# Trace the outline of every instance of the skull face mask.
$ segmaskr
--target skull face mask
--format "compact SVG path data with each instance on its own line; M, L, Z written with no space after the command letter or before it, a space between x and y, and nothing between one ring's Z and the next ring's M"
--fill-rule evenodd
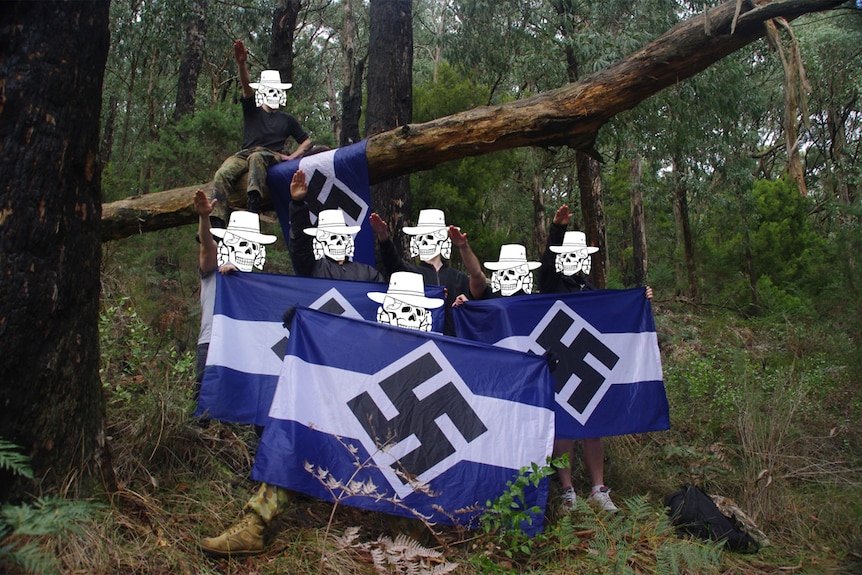
M255 102L258 107L262 106L264 104L273 109L277 109L286 104L286 90L281 89L261 84L255 93Z
M565 276L571 276L581 271L585 274L589 274L591 267L591 258L586 248L564 253L557 253L555 260L555 270L559 273Z
M217 260L219 267L229 263L234 265L239 270L245 272L251 272L254 266L259 270L263 270L266 256L265 246L260 243L251 241L235 234L227 230L224 234L223 240L219 244Z
M335 261L342 261L349 257L353 256L355 247L353 235L343 234L329 232L325 230L317 230L313 243L313 248L316 259L322 259L324 256Z
M432 328L432 314L430 310L440 308L444 303L443 299L426 297L424 293L424 281L422 275L414 272L394 272L390 278L389 286L386 293L374 292L368 292L368 297L377 303L381 304L377 311L377 322L401 328L430 332Z
M499 291L502 296L510 296L522 289L525 294L530 294L532 290L533 280L533 275L528 266L526 264L493 272L491 278L492 291L496 292Z
M377 322L408 329L412 329L427 332L431 332L431 314L427 309L404 302L387 295L384 299L377 313Z
M448 229L444 229L446 228L427 233L412 235L409 244L411 256L416 257L418 255L421 261L426 262L438 255L448 260L451 255L451 241L448 235Z

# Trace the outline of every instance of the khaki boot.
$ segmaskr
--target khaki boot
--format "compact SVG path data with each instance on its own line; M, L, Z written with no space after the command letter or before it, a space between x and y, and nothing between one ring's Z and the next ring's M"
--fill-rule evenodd
M200 539L200 546L205 552L220 556L256 555L264 551L263 533L265 525L261 517L255 513L246 513L240 521L216 537Z

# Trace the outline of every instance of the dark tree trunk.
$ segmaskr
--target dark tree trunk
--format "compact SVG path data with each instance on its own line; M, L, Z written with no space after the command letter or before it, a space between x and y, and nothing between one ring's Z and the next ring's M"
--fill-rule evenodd
M293 55L294 36L299 13L302 5L301 0L279 0L273 15L273 20L271 34L271 43L269 55L269 67L280 72L282 82L293 83Z
M588 245L598 247L599 251L592 255L592 268L589 275L593 284L599 289L605 289L607 285L607 276L608 262L604 208L602 196L602 185L600 164L595 159L580 151L576 151L576 159L581 208L584 227Z
M698 298L698 288L693 243L688 211L687 195L683 180L678 171L680 163L674 160L674 169L675 179L673 193L673 208L676 221L677 243L684 253L684 257L686 280L688 287L688 296L696 302Z
M640 286L646 285L648 267L647 246L643 200L643 191L641 183L642 173L642 168L640 155L636 153L631 160L630 173L630 194L634 276L634 284Z
M412 121L412 71L413 49L412 24L412 0L372 0L370 4L370 31L368 65L368 91L366 122L366 137L400 126L406 126ZM410 197L409 176L401 176L372 187L372 205L376 212L389 224L396 247L400 248L401 230L410 211Z
M191 10L188 16L184 52L180 63L176 103L174 113L174 120L178 120L183 116L193 113L195 108L198 79L202 68L205 51L207 30L205 15L207 8L207 0L193 0L191 4Z
M577 149L576 154L577 179L581 198L580 203L588 244L598 246L600 250L592 258L591 278L596 287L605 288L607 284L607 272L609 260L605 248L607 244L602 192L601 167L597 159ZM558 14L561 18L560 31L564 37L570 37L572 30L566 23L574 20L576 7L570 0L556 0L553 4ZM579 63L570 40L565 49L567 68L567 78L571 84L579 79Z
M541 255L547 242L547 223L545 213L545 208L542 185L542 181L539 171L534 170L532 175L531 186L532 190L533 224L533 245L534 253Z
M356 57L356 24L353 6L353 0L345 0L342 38L344 64L343 75L343 86L341 94L342 110L340 121L339 146L345 146L361 141L360 126L362 95L362 83L364 75L365 59Z
M100 155L101 165L104 166L110 162L114 140L116 116L118 105L118 99L112 95L109 99L107 115L103 129L102 141L100 147Z
M110 463L104 459L105 405L99 374L100 206L99 123L102 83L109 43L109 3L101 0L66 2L36 2L21 0L3 3L0 18L0 81L3 85L3 103L0 107L0 215L0 265L3 287L0 291L0 437L22 446L29 457L36 480L11 479L8 474L0 476L0 500L67 487L70 477L88 477L91 464L110 474Z
M345 146L361 141L360 126L362 95L362 84L364 73L365 59L363 58L354 63L349 83L344 84L341 95L342 105L341 130L339 141L339 146Z

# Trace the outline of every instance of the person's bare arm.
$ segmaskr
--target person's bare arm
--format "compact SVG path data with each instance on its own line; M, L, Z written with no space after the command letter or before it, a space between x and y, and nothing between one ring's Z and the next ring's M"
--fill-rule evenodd
M466 270L469 275L470 293L474 299L480 298L484 292L487 286L487 279L482 270L481 265L477 257L469 245L466 234L461 232L460 229L455 226L450 225L448 231L450 239L454 245L458 248Z
M238 66L239 78L242 90L242 97L247 98L254 96L254 91L250 85L251 80L247 65L248 51L241 40L235 40L233 47L234 49L234 56Z
M302 157L306 151L312 147L312 142L310 138L306 138L291 154L287 155L281 154L283 160L290 160Z
M194 205L199 217L198 238L200 243L199 256L199 267L202 273L206 275L215 270L217 266L217 256L218 250L217 245L211 233L211 229L209 216L212 214L216 199L210 201L205 193L201 188L195 191L194 201Z
M388 230L388 226L377 213L372 213L369 217L369 222L374 233L379 242L384 242L390 239L390 235Z

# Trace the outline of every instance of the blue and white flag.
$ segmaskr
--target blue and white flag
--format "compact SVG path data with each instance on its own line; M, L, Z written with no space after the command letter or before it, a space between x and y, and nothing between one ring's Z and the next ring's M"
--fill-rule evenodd
M475 519L486 507L486 502L501 496L522 467L546 463L553 445L553 382L545 358L468 341L299 309L291 325L292 332L267 425L257 452L251 478L350 506L448 524L475 525ZM546 506L547 478L527 493L525 507ZM541 530L543 514L539 512L525 529Z
M556 385L556 433L559 438L591 438L669 429L669 411L664 387L660 355L651 307L641 288L626 290L592 290L577 293L516 296L469 302L453 310L457 336L540 355L549 354L556 363L552 370Z
M283 326L282 315L288 308L302 306L354 318L376 321L379 304L368 297L366 293L386 291L386 284L367 282L321 279L260 273L236 273L227 275L217 274L216 293L212 334L198 404L197 415L228 422L266 425L271 402L281 370L289 332ZM443 307L432 311L432 330L442 332L444 317ZM443 287L430 285L424 287L428 297L443 297Z
M308 186L307 201L309 205L312 226L316 225L318 213L323 210L340 208L344 212L346 224L362 226L354 238L355 249L353 260L375 266L374 236L368 221L371 203L367 161L365 155L366 139L355 144L329 151L316 154L297 160L281 162L268 169L267 183L284 236L289 239L289 223L290 183L294 173L300 168L305 172Z

